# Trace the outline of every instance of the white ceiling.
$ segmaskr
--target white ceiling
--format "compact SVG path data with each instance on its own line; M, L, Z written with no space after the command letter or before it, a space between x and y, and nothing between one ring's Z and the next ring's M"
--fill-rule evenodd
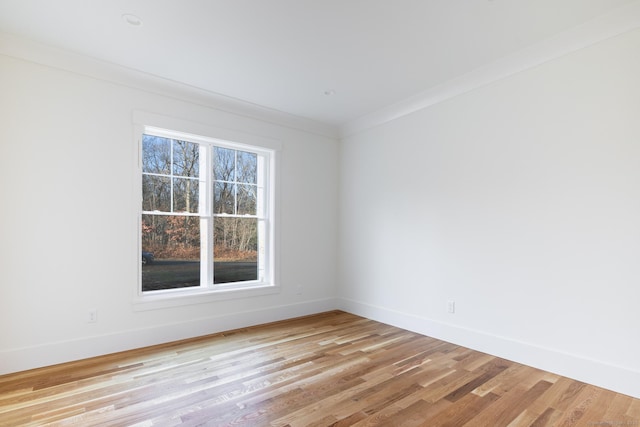
M0 0L0 31L200 88L212 92L331 125L338 126L399 102L595 19L636 0L54 0ZM122 14L134 14L142 19L143 25L135 27L125 23Z

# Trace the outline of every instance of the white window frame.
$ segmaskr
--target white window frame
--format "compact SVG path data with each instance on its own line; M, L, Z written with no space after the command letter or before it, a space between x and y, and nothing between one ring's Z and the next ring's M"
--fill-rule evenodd
M279 272L277 236L278 227L277 206L278 180L277 165L281 145L276 141L235 131L215 128L201 124L140 111L135 111L134 116L134 129L136 169L136 189L135 193L137 234L136 270L137 274L134 304L136 311L210 302L220 300L272 294L281 291L278 284ZM213 226L206 230L207 238L201 244L202 258L211 268L201 267L201 286L142 292L140 253L141 249L142 181L142 136L147 134L198 143L207 150L212 151L214 146L256 153L264 171L258 178L266 181L263 186L264 196L261 198L264 204L257 213L264 237L258 250L259 256L259 279L254 281L213 284L213 254L212 250ZM200 190L205 199L205 212L199 212L198 216L205 217L208 224L212 224L215 216L211 209L211 198L213 194L213 172L210 164L201 171L201 182L205 183L205 188Z

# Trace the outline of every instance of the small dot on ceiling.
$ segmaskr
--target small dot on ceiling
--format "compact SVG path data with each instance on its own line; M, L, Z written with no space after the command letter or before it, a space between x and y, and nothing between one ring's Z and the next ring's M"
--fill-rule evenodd
M123 13L122 18L125 22L131 26L137 27L142 26L143 22L138 16L131 14L124 14Z

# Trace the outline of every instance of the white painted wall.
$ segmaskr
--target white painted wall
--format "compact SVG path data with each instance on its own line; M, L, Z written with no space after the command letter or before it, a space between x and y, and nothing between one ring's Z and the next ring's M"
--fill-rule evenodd
M640 344L636 339L639 324L640 186L640 84L639 31L622 35L345 139L340 147L335 139L274 124L272 115L251 118L206 105L198 95L188 101L111 82L108 71L93 79L83 72L69 72L0 54L0 201L0 373L18 370L341 307L346 310L640 397ZM280 294L147 311L135 311L132 304L138 258L133 183L138 179L132 164L132 111L142 110L281 141L281 290ZM86 323L87 309L98 308L98 323ZM456 300L456 314L446 314L446 301Z
M0 226L0 374L105 353L327 310L335 307L337 234L337 140L200 105L67 71L0 55L0 199L2 204ZM134 184L139 178L134 169L133 110L146 111L276 140L282 144L280 163L280 293L270 295L146 311L135 311L132 303L137 281L138 250ZM88 308L98 309L98 323L86 323Z
M635 31L608 40L345 139L341 145L340 226L340 294L344 308L363 315L621 391L640 397L640 262L640 54L640 31ZM447 314L447 299L456 301L456 314Z

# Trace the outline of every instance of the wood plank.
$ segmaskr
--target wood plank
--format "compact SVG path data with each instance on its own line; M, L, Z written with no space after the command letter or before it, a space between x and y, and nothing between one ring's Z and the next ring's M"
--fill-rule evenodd
M507 426L640 425L640 400L629 397L469 349L339 311L334 311L311 316L234 330L208 336L29 371L0 376L0 426L78 425L189 426L370 426Z

